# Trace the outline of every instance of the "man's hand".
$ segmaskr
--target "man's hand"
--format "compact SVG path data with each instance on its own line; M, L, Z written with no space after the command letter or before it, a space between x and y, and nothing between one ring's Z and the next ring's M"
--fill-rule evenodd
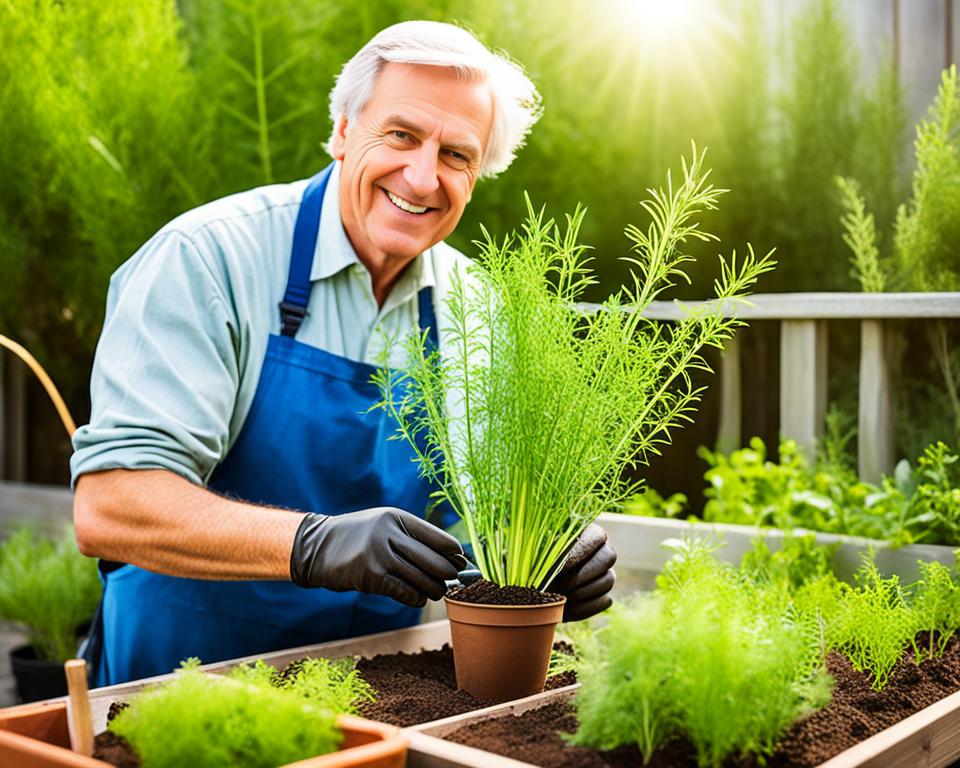
M395 508L380 507L334 516L306 513L296 533L290 559L290 572L293 582L302 587L322 587L336 591L355 591L386 595L410 606L423 606L427 599L440 599L446 591L445 581L454 579L466 563L460 544L455 538L411 514Z
M567 555L564 565L554 580L548 587L549 591L565 595L567 599L564 609L563 621L581 621L603 611L613 603L609 594L615 582L615 574L613 567L617 558L616 553L607 542L607 534L598 524L590 524L573 545Z

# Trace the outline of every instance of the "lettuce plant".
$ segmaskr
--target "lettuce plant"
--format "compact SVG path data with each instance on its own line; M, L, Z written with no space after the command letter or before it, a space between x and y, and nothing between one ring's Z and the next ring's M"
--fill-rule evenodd
M693 371L710 370L701 353L705 346L720 347L743 322L720 315L713 306L699 307L671 326L645 320L643 310L664 290L685 277L685 242L715 239L697 224L698 216L714 208L722 191L711 185L696 147L690 161L684 160L681 180L676 185L671 177L642 204L651 221L645 230L631 225L626 232L633 243L632 284L606 301L598 312L585 313L576 307L593 278L577 234L584 214L579 208L562 229L528 204L528 218L521 233L499 241L487 234L475 269L455 284L446 306L453 328L443 339L443 354L430 348L426 335L413 335L407 343L408 365L404 372L384 371L376 377L384 407L397 421L399 436L415 447L422 472L463 520L482 576L498 584L547 588L569 546L596 516L628 496L632 485L623 479L624 470L639 463L670 439L670 430L688 420L702 390L693 383ZM772 268L770 257L756 258L751 250L746 259L725 261L715 287L718 300L741 300L760 275Z
M372 688L352 670L352 665L320 659L309 660L282 675L262 662L237 669L222 677L201 672L195 659L185 663L170 682L148 687L110 722L109 729L126 740L138 754L144 768L162 768L188 765L198 768L231 765L243 768L269 768L337 750L343 738L335 722L337 714L354 711L359 701L372 698Z
M76 546L72 528L67 528L59 539L53 540L40 535L30 528L21 528L0 545L0 617L24 626L39 658L61 662L75 656L78 642L76 629L92 617L100 597L101 588L96 561L81 555Z

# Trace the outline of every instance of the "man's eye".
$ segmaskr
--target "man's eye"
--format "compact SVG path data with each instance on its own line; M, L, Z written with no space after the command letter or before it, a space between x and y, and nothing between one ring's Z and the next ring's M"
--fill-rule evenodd
M394 137L402 141L409 139L409 134L405 131L401 130L395 130L391 132Z
M457 165L465 165L469 164L469 158L462 153L452 150L448 150L446 153L451 162Z

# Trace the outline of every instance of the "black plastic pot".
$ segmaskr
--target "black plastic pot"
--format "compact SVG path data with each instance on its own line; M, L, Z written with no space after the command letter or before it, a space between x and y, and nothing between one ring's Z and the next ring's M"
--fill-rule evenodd
M34 648L30 644L17 647L10 651L11 664L16 683L16 688L19 700L24 703L67 695L67 688L63 665L61 662L50 661L37 658Z

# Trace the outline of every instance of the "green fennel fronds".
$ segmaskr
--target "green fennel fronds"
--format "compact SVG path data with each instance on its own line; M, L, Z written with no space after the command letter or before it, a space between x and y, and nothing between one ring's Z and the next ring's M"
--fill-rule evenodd
M743 322L717 310L742 299L759 277L773 267L769 256L721 260L721 275L714 284L717 301L690 310L674 325L654 323L643 316L644 309L667 287L686 278L684 243L714 238L697 225L696 216L713 208L720 191L708 183L702 154L694 147L691 161L684 160L679 184L671 177L642 204L651 219L646 230L631 226L626 232L633 242L633 282L589 314L578 307L585 289L594 282L578 233L585 213L579 208L560 226L527 201L528 217L520 233L497 240L485 231L477 266L456 277L445 307L450 326L441 333L441 353L428 347L426 333L408 338L405 371L383 370L375 376L384 408L396 419L398 435L415 448L421 471L462 519L482 576L498 584L547 588L572 543L598 514L621 503L637 486L623 479L624 469L644 461L670 439L670 431L690 418L702 391L693 381L692 372L710 370L701 350L721 346Z
M58 539L54 540L43 536L28 528L19 529L0 545L0 618L22 624L39 658L62 662L75 656L78 644L77 629L90 620L100 599L101 587L96 561L82 555L77 548L72 527L68 527Z
M223 677L198 670L199 660L187 660L171 681L150 686L136 696L109 724L109 729L129 741L146 767L163 768L188 765L199 768L229 765L245 768L270 768L335 751L343 739L335 720L338 714L355 711L358 702L372 698L372 688L354 672L352 662L310 658L280 673L262 661L236 668Z
M883 292L885 288L885 276L879 265L878 233L873 214L867 213L865 202L855 181L837 176L836 182L841 194L841 199L845 212L840 221L844 229L843 240L852 251L854 274L864 292Z

